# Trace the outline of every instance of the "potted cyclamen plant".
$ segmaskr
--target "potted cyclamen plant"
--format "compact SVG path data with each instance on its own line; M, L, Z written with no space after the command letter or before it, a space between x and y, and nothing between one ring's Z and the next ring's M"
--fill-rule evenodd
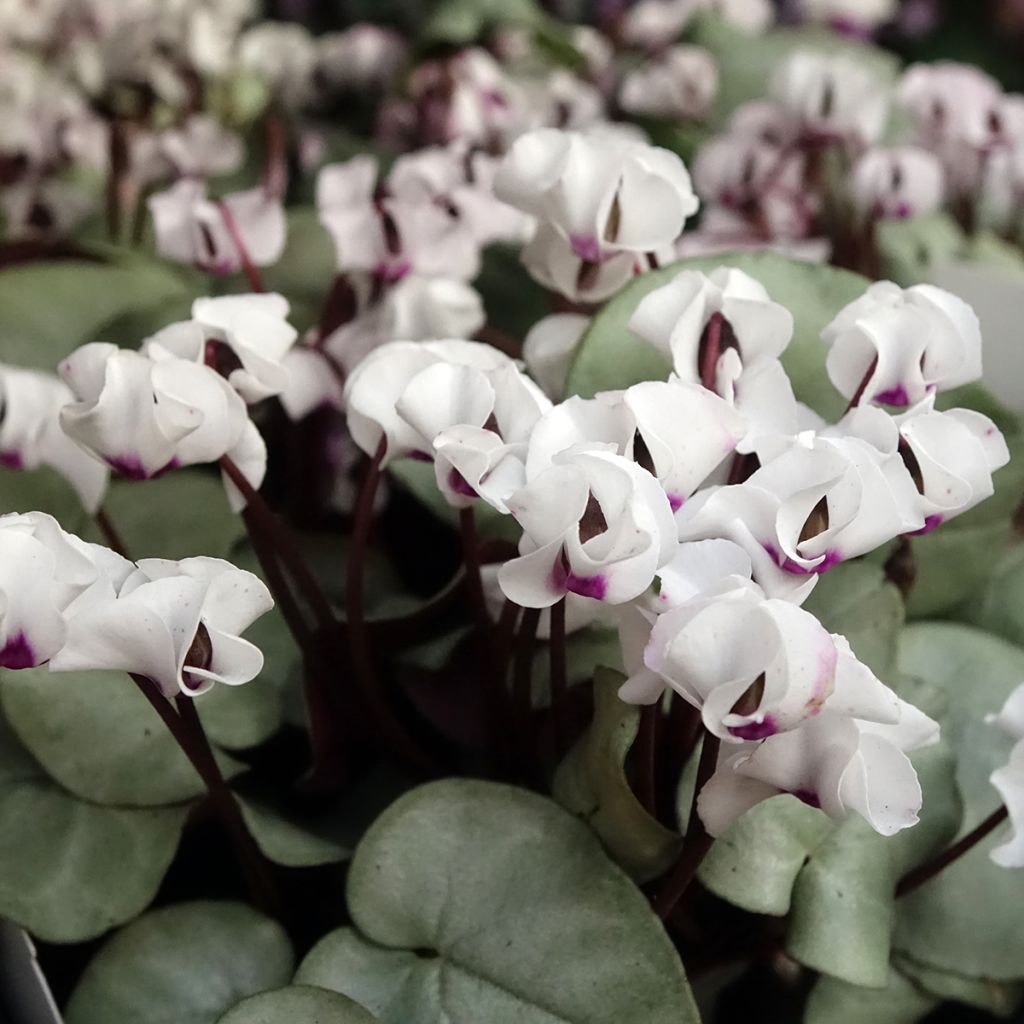
M1020 273L1020 102L971 67L915 66L895 84L886 54L815 31L770 29L770 4L729 2L695 19L691 2L645 0L595 26L566 26L537 10L441 3L414 58L402 35L367 23L316 38L296 23L255 22L245 3L83 17L71 3L0 24L0 92L18 129L0 147L0 188L12 241L0 247L0 911L9 924L0 954L22 1020L82 1024L188 1021L192 1024L674 1023L736 1019L913 1022L944 1006L1009 1015L1021 1004L1024 823L1024 689L1020 421L981 381L986 338L972 305L934 279L998 262ZM837 4L806 4L806 16L860 34L892 13ZM910 116L898 146L879 145L895 97ZM106 242L88 211L102 193Z

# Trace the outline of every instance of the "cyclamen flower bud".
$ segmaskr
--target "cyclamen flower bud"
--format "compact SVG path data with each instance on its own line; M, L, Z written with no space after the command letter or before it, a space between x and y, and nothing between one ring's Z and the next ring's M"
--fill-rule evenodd
M116 563L125 561L110 553L112 559L99 564L94 553L97 549L64 532L51 516L38 512L0 516L0 668L13 669L29 668L45 663L61 649L66 636L65 615L76 600L106 579L100 564L118 574Z
M257 677L263 666L263 653L239 635L274 605L268 590L259 578L220 559L199 557L176 562L162 559L142 559L114 596L92 602L81 602L68 618L66 642L49 664L53 672L101 669L117 669L145 676L154 682L168 699L182 693L192 696L208 691L217 681L236 686Z
M71 391L55 376L37 371L0 365L0 465L12 469L31 470L46 465L60 473L76 491L86 511L93 514L99 507L107 488L109 473L106 466L70 439L60 427L60 409L74 399Z
M635 599L650 586L658 569L669 561L676 547L675 526L666 493L652 475L634 463L598 446L569 449L508 500L508 507L524 531L520 544L520 556L504 564L498 576L504 595L524 607L549 608L569 592L617 605Z
M673 153L613 135L587 135L542 128L518 138L494 181L497 197L539 219L539 230L522 254L527 267L541 281L571 297L603 298L612 293L636 272L636 255L658 250L672 243L699 205L683 162Z
M64 407L60 414L61 426L70 437L105 461L117 473L134 481L154 477L180 466L213 462L227 454L256 488L262 481L266 465L266 450L258 431L248 416L245 403L222 376L206 366L157 352L153 358L105 343L90 343L77 350L60 365L61 376L79 401ZM245 506L233 485L225 481L230 501L236 510Z
M981 376L981 335L978 320L971 307L957 296L930 285L918 285L904 290L890 281L874 283L863 296L844 308L822 332L822 338L831 346L826 363L830 380L844 397L862 403L874 401L900 407L916 404L932 392L945 390L976 380Z
M994 725L1006 736L1014 741L1007 763L990 774L990 782L997 789L1008 812L1013 830L1012 837L1006 842L990 850L990 858L1001 867L1014 868L1024 867L1024 684L1014 690L998 713L987 716L986 721Z
M192 306L192 320L170 325L143 342L142 353L158 358L161 352L209 366L219 372L247 402L253 403L281 392L287 383L287 372L281 361L297 339L298 333L287 321L290 306L283 296L275 294L250 294L197 299Z
M892 218L901 219L928 213L938 208L943 199L943 170L940 161L929 151L915 147L899 147L891 149L873 149L864 154L855 165L851 180L851 195L858 213L866 219Z
M167 259L191 264L211 274L226 275L238 272L247 264L258 267L272 265L280 259L286 243L286 223L282 202L262 188L227 195L218 200L208 199L205 182L191 178L183 178L169 190L151 196L148 202L154 223L158 252Z
M694 46L673 46L638 68L627 73L620 88L619 98L622 108L631 114L678 119L700 119L706 114L718 90L718 70L713 56L705 49Z
M889 836L916 823L922 803L921 787L907 753L935 743L939 737L939 725L877 681L866 667L857 663L852 682L845 682L842 667L836 673L836 689L818 716L789 731L772 736L737 753L724 744L717 771L698 796L698 809L702 822L710 835L718 837L743 813L761 801L786 792L840 821L858 813L879 834ZM836 637L841 663L854 660L843 637Z

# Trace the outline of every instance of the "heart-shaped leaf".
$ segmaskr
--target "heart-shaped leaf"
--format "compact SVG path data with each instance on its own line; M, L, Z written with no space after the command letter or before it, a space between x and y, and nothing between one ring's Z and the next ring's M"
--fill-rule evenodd
M918 963L911 958L897 953L892 960L897 970L925 992L939 999L956 1001L1004 1017L1012 1015L1020 1006L1024 990L1024 984L999 982L986 978L970 978L953 972L941 971Z
M811 991L804 1017L804 1024L863 1024L866 1020L876 1024L915 1024L939 1004L939 999L919 990L912 982L895 970L889 970L884 987L865 988L825 975L818 979Z
M75 795L99 804L132 807L165 805L189 800L204 792L203 783L153 708L126 674L117 672L53 673L44 668L0 673L0 701L12 729L50 776ZM218 759L226 776L236 775L244 768L240 763L218 752Z
M588 823L601 840L611 857L635 879L642 883L658 876L674 863L681 845L681 836L665 827L644 808L631 789L624 770L625 759L638 733L640 709L619 699L618 690L625 677L620 673L601 667L594 676L594 717L589 729L573 748L559 767L553 781L553 795L562 806Z
M553 1021L601 1024L637 1019L649 1024L681 1024L699 1019L678 956L642 894L607 857L589 829L549 800L506 786L470 780L449 780L424 786L401 798L371 827L357 849L348 878L348 908L359 933L344 929L325 938L304 961L295 980L344 992L389 1024L549 1024Z
M138 915L152 900L175 853L187 814L186 807L136 810L103 807L80 800L52 781L0 720L0 821L7 823L0 833L0 913L40 938L54 942L77 942L92 938Z
M771 252L753 253L729 253L714 257L685 260L640 276L620 291L594 318L583 337L569 376L567 392L588 397L599 391L625 387L644 380L667 378L670 368L659 352L628 330L628 322L643 297L687 269L709 272L720 266L736 267L762 282L772 298L793 312L795 323L794 337L781 358L798 397L828 419L840 416L845 403L829 382L825 368L826 346L819 333L841 308L861 295L870 284L864 277L834 268L792 260Z
M267 803L245 798L239 798L242 815L249 830L264 855L274 862L287 867L310 867L333 863L339 863L349 858L351 851Z
M294 964L290 942L280 926L244 904L228 902L194 902L160 908L136 920L112 937L89 963L69 1001L65 1015L67 1024L187 1024L213 1024L243 998L289 984Z
M359 1005L341 994L310 986L291 986L249 997L238 1004L220 1019L219 1024L374 1024L375 1018Z
M1024 934L1018 925L1024 914L1024 887L1020 873L997 866L988 858L988 851L1008 838L1005 825L912 893L899 900L894 942L897 949L923 965L975 978L1010 981L1024 978ZM963 832L971 830L1001 804L998 794L988 781L991 771L1005 763L1012 743L983 718L999 710L1007 697L1024 678L1024 650L972 627L945 623L924 623L907 627L901 640L900 668L945 690L950 708L944 722L944 734L957 756L956 780L964 799Z

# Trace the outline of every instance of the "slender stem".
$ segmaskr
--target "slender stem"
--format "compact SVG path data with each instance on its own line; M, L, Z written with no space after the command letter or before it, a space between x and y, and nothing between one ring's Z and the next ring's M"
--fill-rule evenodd
M664 921L669 917L696 874L698 868L714 841L704 828L698 813L698 798L704 786L714 773L717 764L720 739L705 731L684 844L680 857L667 880L658 891L652 905L656 914Z
M220 460L221 468L247 501L243 517L250 534L261 533L309 606L318 625L324 629L337 627L338 623L330 603L287 529L229 456L225 455Z
M116 116L111 123L109 132L108 173L106 185L106 206L108 235L111 242L120 242L123 228L124 205L127 177L130 169L131 153L128 128L125 119Z
M282 904L277 894L269 865L247 830L236 799L223 777L200 721L192 698L182 695L172 704L148 678L134 673L129 673L131 679L159 716L205 785L209 798L219 814L233 844L247 878L255 903L269 913L279 915Z
M641 805L653 815L657 817L656 784L656 771L659 722L661 715L661 705L660 701L641 708L636 741L636 752L634 786L635 793Z
M565 607L565 597L550 608L549 660L550 708L552 727L554 759L556 764L564 751L566 742L566 719L568 685L567 680L567 669Z
M525 767L532 767L533 748L532 723L532 672L536 633L540 616L540 609L526 608L523 612L516 641L515 660L513 678L513 699L518 737L519 754Z
M514 745L511 741L508 725L510 720L515 723L514 710L510 711L510 695L507 687L512 646L520 607L510 600L506 599L494 633L491 648L493 656L493 677L488 691L490 699L490 721L491 741L499 774L510 775L514 772Z
M969 851L1008 818L1008 812L1006 806L1001 806L964 837L932 860L921 865L909 872L899 881L895 893L897 897L901 897L919 888Z
M859 405L877 367L877 355L871 362L863 378L858 386L847 407L846 412L847 414Z
M892 552L885 562L883 567L887 581L893 583L900 591L904 599L908 598L915 584L917 576L917 565L910 536L903 535L897 538Z
M94 517L97 525L103 535L108 547L125 558L129 558L126 546L121 535L107 513L105 509L101 507L96 512Z
M486 324L476 332L476 339L493 347L514 358L518 358L522 351L522 342L491 324Z
M216 200L226 229L235 247L244 272L253 292L262 293L265 289L260 272L252 260L238 224L232 212L225 202L221 200Z
M346 605L349 646L356 685L364 707L379 735L401 759L418 771L435 774L437 769L432 759L415 743L392 713L376 680L364 605L365 568L375 499L387 446L386 436L382 438L369 466L356 506L347 571Z
M462 556L466 574L466 587L480 628L486 633L490 632L491 622L487 607L482 581L474 512L472 507L459 509L459 521Z

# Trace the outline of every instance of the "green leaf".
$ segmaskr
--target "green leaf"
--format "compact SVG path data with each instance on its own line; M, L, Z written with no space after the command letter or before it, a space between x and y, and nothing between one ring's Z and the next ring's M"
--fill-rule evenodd
M722 899L751 912L781 916L789 913L794 884L807 859L836 826L827 816L788 794L768 799L744 814L716 841L699 869L698 877L702 884Z
M885 682L892 679L898 652L899 633L903 625L904 611L902 599L897 588L886 581L882 569L862 562L853 561L844 563L821 575L805 606L831 632L845 636L857 657Z
M71 260L12 267L0 272L0 332L4 339L4 362L54 371L58 363L74 349L99 335L104 327L130 312L138 313L161 305L186 293L185 281L171 266L136 256L124 264Z
M980 594L965 610L965 620L976 626L1020 646L1024 646L1024 545L1018 544L1007 553L999 563Z
M681 845L681 836L666 828L643 807L634 794L625 775L624 762L638 732L640 709L619 699L618 690L625 677L621 674L607 669L599 669L594 677L594 717L590 727L557 769L553 782L553 796L565 809L587 821L601 840L610 856L637 881L644 882L658 876L674 863Z
M54 780L79 797L99 804L132 807L145 807L177 803L194 798L204 791L203 783L149 703L126 674L117 672L51 673L44 667L0 674L0 702L13 731ZM223 754L217 757L226 776L237 775L244 766Z
M55 517L66 530L76 533L81 532L87 517L76 494L68 483L55 471L46 466L32 471L0 469L0 514L12 512L42 511Z
M246 997L289 984L294 960L289 940L279 925L242 903L210 902L185 903L158 909L134 921L108 941L88 965L70 999L64 1016L68 1024L214 1024L225 1012Z
M176 470L160 478L143 481L113 480L104 505L109 517L122 538L129 557L136 559L150 557L177 559L199 555L225 558L246 532L241 517L231 512L223 487L217 475L196 469ZM85 539L102 542L103 538L91 524Z
M0 721L0 819L7 824L0 833L0 914L25 928L37 937L50 942L82 942L135 917L151 902L175 853L187 815L187 808L136 810L105 808L78 799L51 780L5 725Z
M1024 990L1024 984L999 982L984 978L971 978L951 972L938 970L918 963L911 958L897 953L893 959L894 967L922 990L939 999L960 1002L1005 1017L1010 1016L1020 1005Z
M286 988L247 997L221 1018L219 1024L372 1024L376 1019L358 1004L340 994L311 986L291 986Z
M243 750L257 746L272 737L279 729L284 719L283 688L279 682L270 678L267 664L257 678L242 686L218 685L195 699L201 720L210 742L229 750ZM246 638L264 650L258 639L262 635L255 626L246 632Z
M672 280L681 271L687 269L709 272L720 266L736 267L762 282L772 298L793 312L795 323L794 338L781 357L798 398L830 420L842 414L845 403L829 382L825 368L826 347L819 333L840 309L861 295L869 281L848 271L792 260L771 252L753 253L727 253L715 257L685 260L635 278L601 309L585 332L569 375L568 393L589 397L599 391L626 387L643 380L667 378L670 367L655 349L628 331L628 322L643 296Z
M474 283L483 298L488 324L521 341L538 321L552 312L550 293L531 278L521 263L519 249L509 245L495 244L484 249L480 273Z
M954 778L954 762L950 750L942 745L918 751L913 757L924 795L920 822L890 838L879 836L858 816L840 823L815 851L796 881L786 947L789 954L805 965L855 985L880 987L886 984L895 911L894 889L899 877L946 846L959 826L962 810Z
M272 861L287 867L311 867L343 862L350 857L351 851L320 834L267 803L239 797L239 802L245 823L264 855Z
M931 267L954 260L964 245L964 234L949 215L942 211L903 220L891 219L879 221L876 228L876 241L882 258L884 275L905 287L928 281Z
M917 890L898 901L898 916L894 940L897 949L923 965L972 977L1008 981L1024 978L1024 932L1018 926L1024 914L1024 887L1019 873L996 866L988 857L988 850L1006 840L1007 832L1004 826ZM943 623L924 623L907 627L901 641L900 668L945 690L950 707L944 723L944 734L957 756L956 780L964 800L963 832L969 831L1000 805L999 795L988 781L991 771L1005 763L1011 744L998 730L984 722L984 715L998 711L1008 696L1024 677L1024 650L972 627Z
M633 1019L650 1024L682 1024L699 1019L678 956L643 895L606 856L590 830L550 801L523 790L472 780L446 780L419 788L395 802L369 830L357 849L348 877L348 908L359 934L343 929L324 938L301 965L296 981L342 991L378 1015L384 1024L555 1024L610 1024Z
M850 984L826 975L819 978L811 991L804 1017L804 1024L863 1024L866 1020L876 1024L914 1024L937 1006L940 1000L921 991L894 969L887 974L885 987L872 989Z

